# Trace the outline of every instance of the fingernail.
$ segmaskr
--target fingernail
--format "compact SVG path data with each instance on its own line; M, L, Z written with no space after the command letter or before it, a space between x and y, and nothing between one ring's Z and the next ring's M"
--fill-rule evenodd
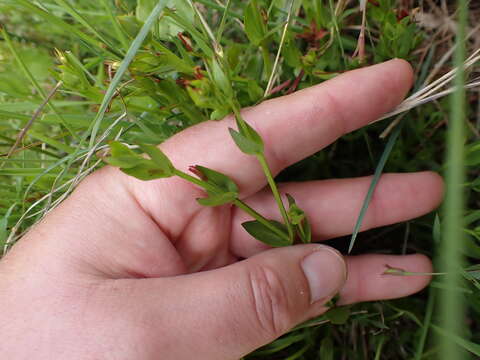
M328 299L335 295L342 287L344 285L346 278L346 265L342 256L333 249L326 247L318 247L320 248L303 259L301 266L309 284L311 299L312 304L323 299Z

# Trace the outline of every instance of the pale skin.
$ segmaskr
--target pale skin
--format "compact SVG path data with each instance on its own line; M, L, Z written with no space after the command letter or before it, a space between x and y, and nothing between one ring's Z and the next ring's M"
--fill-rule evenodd
M194 199L204 196L202 190L179 178L142 182L129 177L114 168L106 167L88 177L67 200L18 242L0 263L0 334L0 352L5 359L83 359L139 359L237 359L280 336L299 323L324 312L326 302L338 293L343 304L407 296L424 288L431 279L427 276L382 276L386 264L413 272L427 273L432 271L430 259L422 255L395 256L383 255L342 256L325 246L317 244L271 249L250 237L239 225L250 217L231 206L204 209ZM412 84L412 70L405 61L393 61L345 74L323 84L244 110L244 117L265 139L267 158L275 173L323 148L344 134L365 126L401 102ZM222 121L202 123L175 136L160 146L178 168L187 172L189 166L199 164L227 174L239 184L242 199L267 217L281 219L256 158L241 154L226 131L235 124L230 117ZM309 215L316 242L350 234L369 185L369 178L281 184L281 193L291 193ZM412 219L434 210L441 201L443 189L442 179L432 172L383 175L365 220L363 230Z

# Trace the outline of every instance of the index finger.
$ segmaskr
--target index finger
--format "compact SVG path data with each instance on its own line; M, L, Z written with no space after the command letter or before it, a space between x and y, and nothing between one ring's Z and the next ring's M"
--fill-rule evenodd
M346 73L320 85L299 91L291 95L267 101L257 106L244 110L244 119L257 130L264 140L266 157L274 173L313 154L335 141L338 137L368 124L387 112L400 103L412 85L413 73L409 64L402 60L393 60L388 62ZM186 171L190 166L198 164L214 169L228 175L236 181L242 192L242 196L248 196L265 186L266 181L262 171L255 158L244 154L238 149L229 135L228 128L235 127L235 121L230 117L218 122L210 121L191 127L164 143L162 147L178 168Z

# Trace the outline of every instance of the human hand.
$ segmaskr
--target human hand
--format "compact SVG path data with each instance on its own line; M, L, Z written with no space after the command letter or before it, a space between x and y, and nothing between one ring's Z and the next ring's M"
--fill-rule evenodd
M199 206L194 199L203 196L203 191L178 178L141 182L107 166L88 177L70 197L18 242L0 263L0 331L5 337L0 343L0 353L7 359L140 359L236 359L273 340L299 323L326 311L326 302L339 292L342 304L406 296L422 289L430 281L428 276L404 277L382 277L385 264L418 272L431 272L431 262L422 255L397 256L367 255L344 258L333 249L317 244L271 249L250 237L239 225L249 217L231 206L208 208ZM348 73L326 83L244 110L244 117L261 135L265 142L267 159L276 173L328 145L344 134L366 125L397 105L412 84L412 69L403 61L396 60ZM222 121L203 123L188 129L160 146L178 168L186 171L189 166L199 164L227 174L239 185L242 199L267 217L280 220L276 204L267 190L263 173L254 158L240 153L227 132L235 122L230 118ZM281 193L291 193L310 217L315 240L319 241L348 234L352 229L369 183L368 178L282 184ZM363 230L410 219L429 212L439 204L442 194L442 180L433 173L383 175L365 219Z

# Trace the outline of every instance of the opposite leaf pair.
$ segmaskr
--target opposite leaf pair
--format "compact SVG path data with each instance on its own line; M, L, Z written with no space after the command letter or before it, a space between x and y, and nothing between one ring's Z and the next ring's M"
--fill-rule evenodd
M135 151L128 146L117 141L111 141L110 146L110 154L103 159L106 163L119 168L126 174L145 181L178 176L203 188L208 196L204 198L197 199L198 203L204 206L219 206L229 204L234 204L252 216L255 220L241 224L249 234L270 246L277 247L292 245L296 239L290 235L286 225L274 220L270 220L265 218L239 199L239 190L234 181L227 176L216 171L199 165L191 167L190 171L195 174L198 178L193 177L175 168L169 159L158 147L151 145L139 145L139 148L144 154ZM289 203L288 220L300 241L307 243L311 242L311 229L304 212L297 206L293 197L287 195ZM234 132L240 135L242 140L249 140L240 132ZM253 128L249 127L247 129L254 132Z

